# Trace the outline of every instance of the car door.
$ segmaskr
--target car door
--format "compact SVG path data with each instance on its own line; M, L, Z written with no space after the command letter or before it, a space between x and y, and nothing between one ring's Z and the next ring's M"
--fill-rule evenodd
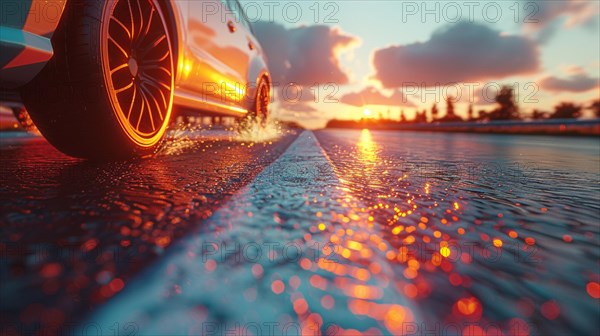
M247 39L238 18L239 14L236 7L226 1L213 0L211 1L189 1L189 15L188 19L187 54L184 58L180 88L187 91L201 94L204 99L221 104L239 107L243 106L249 59Z

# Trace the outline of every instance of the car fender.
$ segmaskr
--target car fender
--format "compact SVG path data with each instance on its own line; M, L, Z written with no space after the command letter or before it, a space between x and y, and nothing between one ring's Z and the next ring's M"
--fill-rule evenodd
M271 91L272 91L272 87L271 77L266 64L264 60L261 52L259 51L252 59L249 66L248 73L248 82L246 94L247 94L248 101L247 106L248 110L251 110L251 105L256 95L256 90L259 82L263 77L266 78L270 85ZM270 95L272 98L272 93Z

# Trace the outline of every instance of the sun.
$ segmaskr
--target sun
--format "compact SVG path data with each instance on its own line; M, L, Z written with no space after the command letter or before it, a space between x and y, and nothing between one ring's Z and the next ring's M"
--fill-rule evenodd
M367 117L371 116L371 112L368 108L364 109L363 114L363 115Z

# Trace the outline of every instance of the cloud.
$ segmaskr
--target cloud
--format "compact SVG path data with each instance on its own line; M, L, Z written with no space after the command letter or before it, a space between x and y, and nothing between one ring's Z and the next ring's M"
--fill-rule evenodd
M367 87L359 92L355 92L347 94L341 97L340 102L357 107L361 107L365 105L383 105L392 106L417 107L414 103L408 100L406 96L399 90L395 90L391 96L387 96L383 94L378 90L373 87Z
M525 32L533 36L541 43L546 43L553 36L556 31L562 27L567 28L582 26L589 28L596 31L598 23L598 13L600 7L597 1L554 1L538 0L534 1L528 0L523 0L527 16L524 21L523 25Z
M303 26L295 28L287 29L282 25L275 23L260 21L253 25L256 35L268 58L268 65L274 81L282 84L293 83L303 86L312 86L316 83L323 84L327 83L346 84L349 80L349 74L341 66L339 62L339 54L356 46L359 42L358 38L344 33L339 28L322 25Z
M539 69L539 51L536 43L529 39L519 36L513 36L505 35L486 26L478 23L461 22L454 25L448 26L436 31L427 42L396 46L392 46L374 51L373 63L376 71L375 77L387 88L398 87L405 83L410 82L432 86L441 84L496 79L514 75L532 73Z
M307 103L303 102L292 103L286 102L282 102L280 106L280 108L288 111L296 112L300 112L304 114L308 113L317 112L318 110L313 106Z
M286 85L284 86L279 86L274 90L278 102L280 103L280 107L287 110L297 112L316 112L317 110L312 104L317 100L312 91L308 88L297 85Z
M565 78L561 78L550 76L545 78L540 81L540 86L544 89L548 91L557 92L563 91L570 92L583 92L591 90L600 87L600 79L590 77L583 73L576 73Z
M580 66L576 65L570 65L566 66L562 66L561 69L561 70L567 74L572 75L585 74L585 70Z

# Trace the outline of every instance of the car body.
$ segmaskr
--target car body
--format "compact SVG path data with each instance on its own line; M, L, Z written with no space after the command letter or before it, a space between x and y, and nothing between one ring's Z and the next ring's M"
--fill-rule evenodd
M24 0L2 2L0 77L3 101L23 100L33 119L50 142L66 153L81 157L110 157L113 149L119 156L148 153L148 149L155 148L162 137L174 106L179 110L194 111L238 117L249 116L267 118L271 82L264 53L238 0L216 0L202 1L114 0L98 3L82 0ZM60 111L64 109L92 110L97 115L112 109L117 123L102 116L83 120L78 114ZM104 133L124 132L126 136L117 141L106 141L107 149L103 148L102 132L93 133L96 125L105 126ZM68 129L74 129L85 128L66 137L63 133ZM119 142L128 142L128 150L121 151ZM83 137L88 145L73 145ZM91 102L95 102L105 109L95 107ZM97 86L103 87L103 91L94 91ZM89 95L88 101L77 99ZM94 17L87 21L80 16ZM50 102L44 105L44 97Z

